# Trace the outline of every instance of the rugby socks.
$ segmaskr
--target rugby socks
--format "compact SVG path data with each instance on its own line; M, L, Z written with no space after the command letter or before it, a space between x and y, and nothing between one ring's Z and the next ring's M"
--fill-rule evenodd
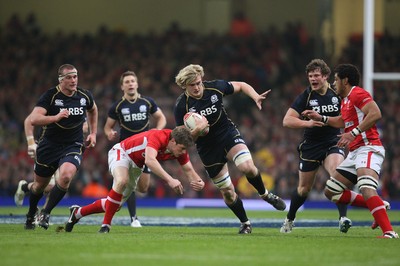
M263 195L267 192L261 177L260 170L257 175L254 177L250 177L246 176L247 179L250 184L258 191L259 195Z
M67 191L67 190L62 189L57 183L55 185L50 192L48 197L49 197L48 201L43 210L44 212L50 214L53 208L62 200L65 195Z
M79 219L82 217L92 214L105 212L105 204L107 199L105 198L97 200L91 204L84 206L78 209L74 216L78 219Z
M336 204L339 214L339 220L342 217L346 217L347 215L347 205L342 203L338 204L338 203Z
M393 229L386 211L386 208L383 202L379 196L371 196L366 202L367 206L375 220L379 225L383 233L387 232L388 231L393 231Z
M43 196L43 192L39 194L36 194L31 191L30 190L29 205L28 216L33 217L35 214L37 210L38 203L42 197Z
M233 204L230 205L226 204L233 212L238 218L242 224L248 221L248 218L244 208L242 200L240 199L238 195L237 195L236 199Z
M298 193L297 189L295 190L294 190L291 196L291 199L289 211L286 218L292 221L295 219L296 215L298 209L303 205L307 198L307 196L300 196Z
M132 192L132 193L128 199L126 203L127 203L127 205L132 222L133 220L136 216L136 199L135 192Z
M349 204L352 206L360 207L364 208L368 208L364 199L362 195L350 190L345 190L342 194L338 201L335 203L340 204L344 204L348 205Z
M116 192L112 189L111 189L107 197L107 200L105 206L105 213L102 225L111 225L111 223L112 219L116 212L119 208L122 202L122 197L123 195Z
M29 192L30 190L28 186L29 183L26 183L22 185L21 188L21 189L25 194Z

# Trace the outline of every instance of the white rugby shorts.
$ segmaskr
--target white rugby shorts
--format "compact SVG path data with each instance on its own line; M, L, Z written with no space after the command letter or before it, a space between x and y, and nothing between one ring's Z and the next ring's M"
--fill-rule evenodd
M362 146L355 150L350 152L345 159L337 168L351 173L357 176L356 170L360 168L368 168L373 170L379 175L381 171L382 166L385 156L385 150L383 146Z
M128 168L129 172L129 181L123 193L122 204L126 202L126 201L132 193L132 192L136 190L137 184L139 180L140 176L142 172L142 168L138 167L129 157L121 147L119 143L117 143L110 150L108 154L108 158L109 170L112 175L115 168L118 167L123 167Z

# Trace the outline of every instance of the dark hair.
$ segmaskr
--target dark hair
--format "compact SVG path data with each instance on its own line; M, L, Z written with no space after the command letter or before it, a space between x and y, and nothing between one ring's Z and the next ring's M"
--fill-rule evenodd
M137 77L135 73L136 72L131 71L127 71L123 73L120 78L120 82L121 86L123 83L123 79L127 76L134 76L137 80Z
M322 75L326 75L329 76L331 72L331 71L328 65L321 59L313 59L306 67L306 74L317 69L320 69Z
M193 145L194 143L193 137L192 136L190 130L185 127L181 126L182 127L177 127L172 130L171 134L171 138L175 139L175 141L177 144L181 144L185 146L187 148Z
M334 72L340 79L344 79L346 78L348 79L348 83L352 86L357 86L359 85L360 77L361 76L359 71L357 67L351 64L339 64L339 65L335 67Z

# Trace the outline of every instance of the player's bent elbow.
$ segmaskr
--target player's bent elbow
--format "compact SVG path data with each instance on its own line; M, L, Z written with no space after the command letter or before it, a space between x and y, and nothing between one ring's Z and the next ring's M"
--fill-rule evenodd
M282 123L283 127L289 127L289 126L286 120L284 119Z
M289 120L291 119L284 118L282 122L283 127L290 128L294 128L293 122L291 121Z

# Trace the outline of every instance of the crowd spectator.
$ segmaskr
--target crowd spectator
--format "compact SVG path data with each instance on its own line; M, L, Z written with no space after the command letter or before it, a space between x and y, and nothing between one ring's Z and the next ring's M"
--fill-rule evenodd
M174 84L174 75L184 66L192 63L207 66L206 79L223 78L227 80L245 80L260 93L268 89L273 89L263 105L263 112L259 112L250 100L243 97L235 97L225 103L231 118L240 128L250 150L268 154L265 163L266 171L274 179L273 192L287 199L297 183L297 164L295 144L300 142L301 134L295 130L284 129L281 124L285 112L293 100L293 95L299 94L306 84L304 78L304 65L315 57L312 38L299 23L288 24L281 32L275 26L265 30L259 29L245 38L232 37L229 33L219 35L214 33L203 35L180 28L179 24L174 24L165 33L131 34L111 30L102 25L95 34L66 33L61 30L53 35L44 34L32 13L25 19L14 15L0 30L0 63L2 67L0 74L0 158L0 196L14 196L19 179L33 180L32 159L27 155L23 126L23 121L45 88L51 87L58 83L53 74L55 67L67 62L76 66L80 71L79 78L80 86L91 90L99 110L99 127L105 124L108 109L120 96L116 87L121 73L129 69L135 69L142 87L147 89L143 93L155 99L167 118L167 128L174 128L173 107L176 99L182 90ZM395 115L400 111L400 81L376 81L374 97L384 115L378 126L385 134L381 136L387 152L382 174L381 194L384 199L400 199L400 171L397 165L400 158L400 117ZM111 144L99 129L95 149L85 152L82 168L71 185L69 195L82 195L82 189L94 179L107 188L111 188L112 178L108 173L106 156ZM376 54L374 71L379 72L400 72L400 37L384 33L375 43ZM323 58L332 68L337 63L351 62L362 68L362 44L360 40L351 39L338 60ZM177 197L156 177L152 177L148 197ZM183 179L186 193L183 197L219 197L219 193L207 184L204 191L193 193ZM191 157L197 173L206 175L196 152L192 151ZM183 176L175 166L166 163L165 168L176 176ZM312 197L319 198L324 187L316 185ZM241 175L233 170L231 176L233 182L237 183ZM325 173L321 172L320 177L326 179ZM239 104L242 108L233 108Z
M241 10L234 15L234 17L230 24L230 35L236 37L249 37L255 33L255 29L252 23Z

